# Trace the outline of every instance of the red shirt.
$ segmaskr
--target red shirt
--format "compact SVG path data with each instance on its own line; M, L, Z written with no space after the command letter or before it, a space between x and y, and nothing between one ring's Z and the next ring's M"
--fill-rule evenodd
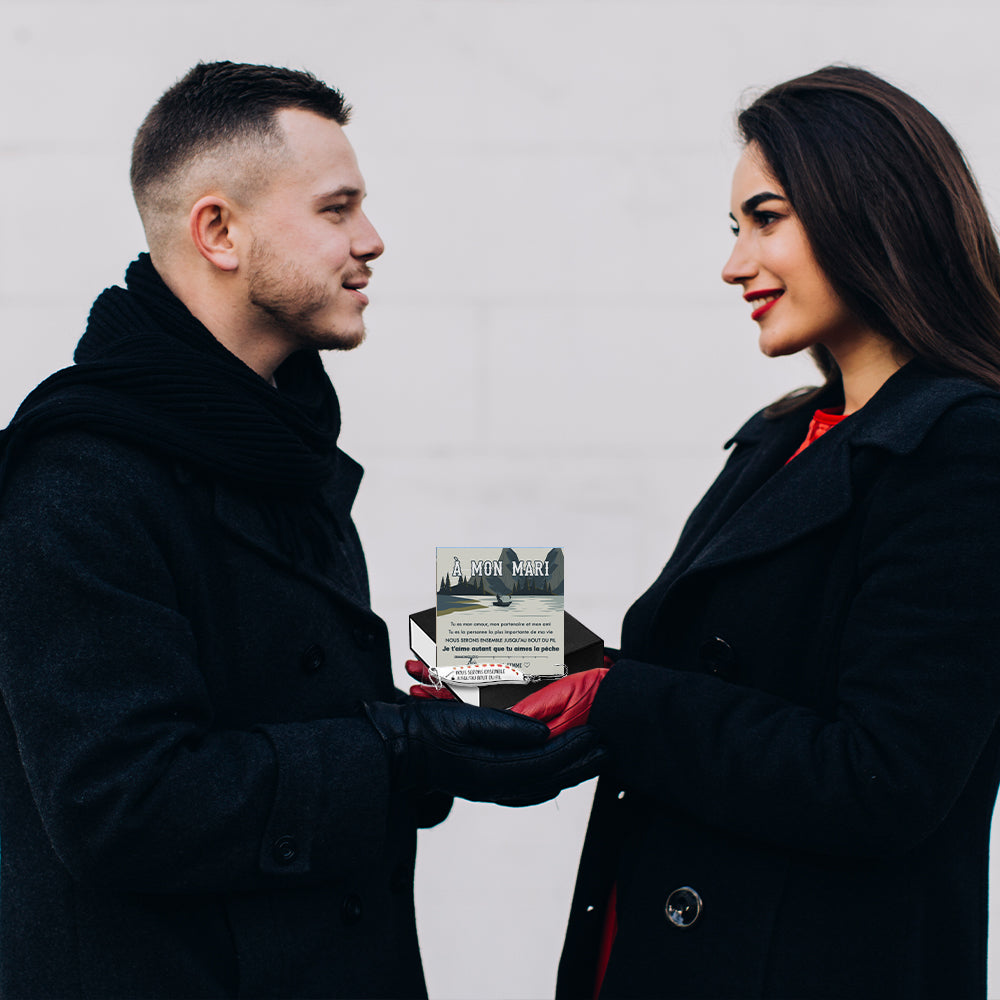
M806 437L788 461L790 461L816 440L844 419L845 415L841 413L836 413L826 410L816 410L810 422Z

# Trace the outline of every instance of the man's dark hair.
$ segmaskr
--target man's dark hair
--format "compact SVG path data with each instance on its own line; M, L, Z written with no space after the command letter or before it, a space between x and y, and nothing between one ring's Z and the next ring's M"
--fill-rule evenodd
M275 116L282 109L304 109L344 126L348 122L351 109L341 93L307 72L278 67L226 62L199 63L162 95L141 124L133 145L131 169L132 190L145 222L145 212L157 199L153 192L171 179L195 157L218 147L256 142L267 148L279 146L282 138Z
M914 98L869 72L854 67L831 66L781 84L764 93L739 115L738 124L744 142L755 145L772 175L783 188L808 237L817 262L846 306L868 325L939 372L965 375L1000 388L1000 253L979 189L957 144L939 120ZM812 352L829 382L840 378L831 354L821 346ZM796 397L799 406L810 397Z

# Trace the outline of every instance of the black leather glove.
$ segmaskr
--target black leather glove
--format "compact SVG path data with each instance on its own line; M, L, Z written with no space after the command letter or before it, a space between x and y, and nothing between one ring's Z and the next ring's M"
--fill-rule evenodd
M559 791L596 775L606 754L591 727L580 727L550 741L547 725L514 713L444 701L413 699L395 704L380 702L366 704L366 713L389 751L391 779L395 788L417 793L436 791L471 800L524 805L545 801L555 796Z

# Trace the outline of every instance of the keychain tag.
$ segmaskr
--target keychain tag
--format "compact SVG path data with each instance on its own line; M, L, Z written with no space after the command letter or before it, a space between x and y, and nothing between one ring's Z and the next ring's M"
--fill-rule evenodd
M494 663L473 663L428 669L431 675L439 683L454 685L484 686L502 684L528 684L529 680L520 669L507 665Z

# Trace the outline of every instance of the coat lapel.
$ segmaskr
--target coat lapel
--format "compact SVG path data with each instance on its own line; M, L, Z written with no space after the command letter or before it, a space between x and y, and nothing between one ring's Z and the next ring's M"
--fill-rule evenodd
M360 590L365 590L367 585L353 579L340 579L335 575L345 567L333 566L330 575L321 573L283 548L269 525L259 504L243 492L233 490L220 483L215 487L214 510L216 519L228 533L257 551L271 562L370 613L370 608L362 601ZM358 490L363 473L362 467L343 452L338 452L337 473L322 490L330 516L342 521L341 529L343 533L350 518L350 510Z
M723 515L699 535L695 551L687 555L674 582L689 574L770 553L836 521L849 511L860 486L854 454L864 446L900 455L914 450L945 411L962 400L993 392L988 388L964 379L936 376L913 361L893 375L866 405L823 436L792 461L784 464L806 433L801 413L770 422L762 421L764 428L743 471L736 493L737 505L723 502Z
M779 548L838 519L850 508L852 497L849 450L846 446L846 435L833 436L842 426L826 434L788 464L784 463L797 445L783 448L783 463L765 479L758 481L752 493L706 542L688 567L692 571L707 569L741 559L751 558Z
M793 414L779 422L768 421L760 413L749 420L725 445L727 449L735 445L736 449L723 471L689 518L666 571L672 571L675 576L686 570L718 533L764 483L776 473L805 435L808 419L807 414Z

